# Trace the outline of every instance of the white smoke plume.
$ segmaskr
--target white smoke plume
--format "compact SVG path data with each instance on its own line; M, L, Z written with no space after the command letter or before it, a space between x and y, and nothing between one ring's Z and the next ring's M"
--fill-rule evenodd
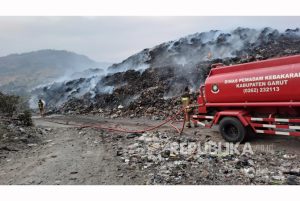
M180 88L187 84L195 91L199 90L199 85L205 80L205 72L199 71L199 74L187 73L192 71L199 62L208 62L217 59L222 59L236 57L242 57L247 55L246 47L250 45L253 46L259 46L262 41L268 40L270 36L275 37L280 35L279 31L269 28L260 30L245 28L238 28L229 32L224 32L217 30L193 34L173 41L166 42L149 49L145 49L117 64L114 64L108 68L96 74L93 73L84 75L77 74L74 81L71 77L60 77L60 82L45 86L41 86L35 90L34 94L40 93L50 98L54 97L53 103L61 104L71 98L77 98L89 93L91 98L100 93L111 93L119 86L113 85L107 85L101 82L103 77L117 73L124 72L128 70L133 70L142 72L149 68L158 68L168 66L174 66L175 77L181 78L172 82L172 88L164 94L166 99L180 93ZM299 29L297 30L290 30L283 33L287 35L299 35ZM180 82L184 78L188 83Z

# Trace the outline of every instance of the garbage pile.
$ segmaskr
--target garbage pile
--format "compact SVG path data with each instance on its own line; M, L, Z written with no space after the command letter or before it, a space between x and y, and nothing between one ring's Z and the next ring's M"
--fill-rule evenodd
M163 43L150 49L146 49L132 56L120 63L112 65L108 70L108 74L101 74L88 78L82 78L61 83L55 83L41 88L35 89L33 93L39 95L46 100L47 106L50 113L58 113L81 114L91 113L110 117L129 116L133 117L148 116L152 118L163 118L171 113L180 107L180 103L179 99L185 86L189 86L195 96L199 90L199 86L204 83L205 79L209 72L212 64L217 63L222 63L225 65L230 65L254 61L283 56L300 54L300 33L299 29L288 29L284 32L280 32L276 29L266 28L259 30L244 28L238 28L230 32L226 33L214 30L207 32L198 33L178 39L179 40Z
M146 116L159 120L176 113L181 107L180 96L177 94L181 94L185 86L191 86L190 81L186 76L190 74L180 75L175 75L174 71L179 69L172 67L163 67L161 68L150 68L142 72L131 70L124 72L120 72L103 78L102 81L108 85L115 83L115 88L111 94L102 93L96 94L94 98L74 98L65 103L60 109L61 112L66 113L84 114L89 113L108 116L113 118L126 116L129 117L139 117ZM195 86L195 89L191 88L193 91L192 95L195 102L198 94ZM194 79L195 83L199 83L199 80ZM195 75L194 70L191 75Z
M180 136L168 133L156 131L158 132L149 132L142 134L128 134L126 138L131 143L127 144L121 141L122 136L114 138L116 142L115 147L116 156L123 162L125 170L132 171L132 170L144 172L147 176L145 184L204 184L208 185L241 184L262 184L266 185L279 184L300 185L300 165L297 155L280 151L256 149L249 144L244 144L238 145L236 150L229 147L237 146L232 144L226 143L219 144L215 142L208 135L194 136Z

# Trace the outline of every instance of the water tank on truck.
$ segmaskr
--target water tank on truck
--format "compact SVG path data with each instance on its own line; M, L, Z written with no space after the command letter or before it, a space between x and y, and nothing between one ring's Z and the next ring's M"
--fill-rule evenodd
M229 66L224 66L220 64L214 66L211 70L206 80L204 85L200 87L200 95L198 98L198 111L199 115L193 115L194 120L200 123L205 116L211 119L211 125L205 125L208 127L214 124L219 124L221 134L228 141L241 141L247 138L249 133L281 134L288 135L299 135L297 118L300 118L300 55L277 58L267 60ZM276 122L275 119L284 119L285 122Z

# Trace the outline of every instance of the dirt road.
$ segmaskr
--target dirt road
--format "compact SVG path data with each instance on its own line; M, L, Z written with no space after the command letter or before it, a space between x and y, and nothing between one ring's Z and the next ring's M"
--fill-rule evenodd
M24 150L10 153L6 158L0 160L0 184L104 184L147 184L149 175L153 170L138 168L129 168L124 166L124 158L118 156L120 146L125 147L132 144L132 139L128 137L128 134L110 133L93 129L79 129L67 124L99 123L105 124L105 126L124 126L129 129L139 129L160 123L157 121L150 121L147 119L105 119L94 116L52 116L42 119L34 116L34 122L36 126L44 130L43 138L41 143ZM266 136L253 141L251 145L258 148L262 145L270 145L276 151L286 151L297 156L296 160L298 161L298 154L300 150L300 139L288 137L272 137ZM215 128L211 130L207 129L193 128L185 131L184 136L192 136L198 139L203 139L209 137L215 141L223 141ZM164 125L159 131L172 135L176 135L173 128Z
M100 132L90 129L86 129L82 131L72 127L50 122L46 120L35 118L35 126L47 129L42 144L20 152L12 152L5 161L2 161L0 165L0 184L126 184L137 184L141 182L124 177L120 177L118 170L121 164L116 158L114 152L109 152L106 147L101 138Z

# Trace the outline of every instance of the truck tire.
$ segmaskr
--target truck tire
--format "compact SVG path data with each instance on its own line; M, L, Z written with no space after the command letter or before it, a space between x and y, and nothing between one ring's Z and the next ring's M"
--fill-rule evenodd
M226 141L235 143L244 141L245 138L247 133L246 129L238 119L233 117L224 117L221 121L219 125L219 130L222 136Z

